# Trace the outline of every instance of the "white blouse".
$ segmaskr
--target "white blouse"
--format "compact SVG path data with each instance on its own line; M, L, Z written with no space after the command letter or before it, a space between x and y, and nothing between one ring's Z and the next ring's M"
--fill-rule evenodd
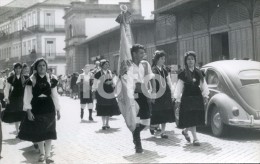
M6 80L6 82L4 90L4 98L7 99L9 98L10 89L12 88L11 84ZM20 75L16 75L16 78L19 79L20 77Z
M26 111L29 109L31 110L32 109L31 102L33 97L32 90L32 86L30 85L26 85L24 93L23 104L24 102L23 106L23 110ZM53 101L55 106L55 110L58 111L60 110L59 96L57 91L57 87L53 87L55 88L51 88L51 97ZM46 95L41 94L39 97L45 97Z
M180 79L179 79L176 86L174 93L174 97L178 103L179 102L181 101L181 98L184 86L184 82ZM202 92L202 96L208 98L209 92L209 90L206 82L204 78L204 80L203 84L200 80L200 86L199 86Z

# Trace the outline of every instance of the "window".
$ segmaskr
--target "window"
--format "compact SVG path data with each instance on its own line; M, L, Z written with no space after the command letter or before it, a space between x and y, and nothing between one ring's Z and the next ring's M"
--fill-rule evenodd
M26 28L27 26L26 16L23 16L22 21L23 21L22 26L22 28Z
M50 11L46 12L45 11L44 20L45 29L49 31L53 31L54 29L54 20L55 22L54 16L54 12Z
M55 57L56 51L56 43L55 39L46 39L45 42L45 48L46 58L51 58Z
M238 76L239 76L241 82L243 86L246 85L255 84L260 83L260 70L244 70L246 71L241 71Z
M26 42L23 42L22 53L22 55L25 55L26 53Z
M20 26L19 30L22 30L23 22L21 18L19 21L19 26Z
M32 49L36 51L36 39L33 39L32 42Z
M8 58L12 57L11 56L11 47L9 47L8 50Z
M218 76L216 72L212 70L208 70L207 73L206 80L208 85L216 85L216 87L219 83L219 79Z
M32 26L32 17L30 12L27 16L28 18L28 27Z
M69 26L69 38L73 37L73 28L71 24Z
M36 17L36 12L33 12L33 15L32 18L33 16L32 20L33 18L32 24L34 27L37 23L35 22L37 22Z
M30 39L27 43L28 49L27 50L27 54L30 54L31 50L31 41Z

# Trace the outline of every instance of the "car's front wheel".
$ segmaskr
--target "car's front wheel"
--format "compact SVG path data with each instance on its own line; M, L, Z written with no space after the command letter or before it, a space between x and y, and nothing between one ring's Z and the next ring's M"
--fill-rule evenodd
M226 125L223 123L219 109L216 107L214 107L212 112L211 115L211 129L214 136L221 137L225 135L227 131L227 125Z

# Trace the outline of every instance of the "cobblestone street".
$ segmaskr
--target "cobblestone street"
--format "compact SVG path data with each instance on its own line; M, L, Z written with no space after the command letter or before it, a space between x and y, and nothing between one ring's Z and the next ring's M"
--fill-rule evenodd
M64 164L93 163L164 163L168 162L175 163L179 162L184 163L194 162L199 163L224 163L228 162L237 163L260 163L260 130L231 129L229 136L221 139L211 136L210 130L206 128L200 128L198 136L202 144L199 148L187 143L181 134L181 130L176 128L175 124L167 124L167 132L169 139L154 138L148 130L142 132L143 147L145 150L143 154L135 154L134 146L132 142L131 133L127 128L121 115L117 117L112 117L110 123L111 129L107 130L101 130L101 118L96 117L94 112L94 122L87 121L88 113L86 109L85 121L80 120L80 110L79 100L74 100L67 97L60 98L62 108L61 113L62 117L60 121L57 121L57 129L58 139L54 141L52 150L55 163ZM31 143L16 139L14 133L15 128L13 124L8 124L2 123L3 129L3 149L0 164L37 163L39 152L35 150Z

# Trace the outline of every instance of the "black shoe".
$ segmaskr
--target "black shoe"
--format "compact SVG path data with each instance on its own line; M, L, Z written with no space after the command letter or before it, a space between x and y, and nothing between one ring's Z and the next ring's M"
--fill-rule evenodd
M38 149L38 147L39 149L38 144L34 143L33 145L35 149Z
M105 128L110 129L110 126L108 125L105 126L107 127Z
M90 119L88 120L93 121L93 118L91 117L88 118Z
M158 132L161 132L161 130L158 126L155 130Z
M136 153L143 153L143 149L141 148L136 148Z
M167 135L163 133L162 135L161 133L161 138L168 139L168 135Z
M135 147L136 153L143 153L143 151L142 147L141 142L137 142L136 144L135 142Z
M183 134L185 138L188 142L191 142L191 140L187 132L186 134L184 130L182 132L182 136Z
M193 143L194 146L200 146L200 142L198 140L194 140Z
M80 118L83 119L84 115L84 109L81 109L81 111Z
M102 126L102 130L106 130L108 128L106 126Z
M155 132L155 130L150 129L150 132L153 136Z
M46 157L46 161L45 159L46 163L47 164L54 163L54 160L49 157Z

